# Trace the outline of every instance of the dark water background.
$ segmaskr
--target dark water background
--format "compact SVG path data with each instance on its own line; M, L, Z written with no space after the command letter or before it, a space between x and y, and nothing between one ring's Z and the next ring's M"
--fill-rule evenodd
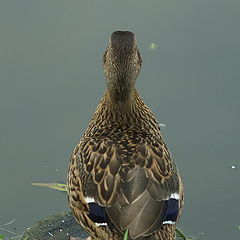
M16 221L7 228L21 233L36 221L68 208L66 198L63 193L48 189L30 186L32 182L65 182L69 156L84 130L105 88L101 59L111 32L115 30L132 30L137 36L138 43L143 59L143 69L136 85L144 100L151 108L160 122L167 125L163 130L164 137L176 161L184 179L186 199L184 212L179 225L187 233L199 239L215 240L240 239L239 221L240 209L240 162L239 158L240 120L240 27L240 0L124 0L120 1L106 0L67 1L53 0L1 0L0 5L0 225L16 218ZM153 42L158 46L155 50L148 49Z

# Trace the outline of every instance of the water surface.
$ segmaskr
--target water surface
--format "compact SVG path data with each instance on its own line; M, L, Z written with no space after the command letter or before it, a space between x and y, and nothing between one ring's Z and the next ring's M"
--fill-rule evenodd
M60 1L54 0L28 1L10 1L2 0L0 4L0 126L0 225L15 218L17 219L8 229L16 228L17 233L21 233L36 221L68 208L65 194L56 191L31 186L31 182L65 182L69 156L84 130L105 88L101 59L107 44L110 33L115 30L131 30L136 34L143 61L143 68L137 83L137 88L160 122L167 125L163 130L164 137L176 161L184 179L186 199L184 212L179 225L187 233L200 239L214 240L239 239L240 235L239 207L240 197L239 187L240 173L239 148L240 128L239 95L240 83L240 33L239 29L240 15L240 1L236 0L191 0L169 1L144 0L102 1ZM155 45L156 49L148 49Z

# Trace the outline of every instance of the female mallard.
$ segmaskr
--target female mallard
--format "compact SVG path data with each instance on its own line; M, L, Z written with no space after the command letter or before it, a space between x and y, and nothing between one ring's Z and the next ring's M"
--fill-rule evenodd
M111 36L109 45L103 57L104 71L107 83L107 89L95 112L85 133L74 150L71 158L68 173L68 198L71 209L76 219L89 234L91 239L111 240L122 239L124 234L128 229L128 239L147 240L159 239L164 240L175 240L175 225L183 205L183 188L178 171L162 138L159 125L150 109L146 106L138 94L134 86L140 71L142 60L136 45L136 40L134 34L128 31L115 31Z

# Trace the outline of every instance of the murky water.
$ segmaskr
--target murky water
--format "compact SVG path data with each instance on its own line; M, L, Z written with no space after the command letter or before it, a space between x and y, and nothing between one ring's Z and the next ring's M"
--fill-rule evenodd
M105 88L101 59L111 32L115 30L132 30L137 35L138 45L143 57L143 69L136 85L143 98L157 116L158 120L167 125L163 130L164 137L176 161L184 179L186 199L184 212L179 225L187 233L200 239L214 240L239 239L240 235L239 207L240 197L239 185L240 177L239 145L240 131L240 112L239 108L240 96L240 33L239 29L240 15L240 0L234 0L197 0L161 1L151 0L111 1L59 1L55 0L27 1L6 1L0 1L0 186L0 225L16 218L15 222L6 228L20 233L38 220L68 208L65 194L49 189L31 186L31 182L65 182L69 156L84 130ZM1 230L0 234L8 235Z

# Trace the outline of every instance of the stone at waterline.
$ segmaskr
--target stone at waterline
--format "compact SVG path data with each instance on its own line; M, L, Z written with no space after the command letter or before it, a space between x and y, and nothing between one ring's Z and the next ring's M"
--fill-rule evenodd
M75 220L71 212L65 212L57 214L56 214L49 217L36 223L25 232L21 240L69 240L70 236L75 237L86 238L88 235L83 229Z

